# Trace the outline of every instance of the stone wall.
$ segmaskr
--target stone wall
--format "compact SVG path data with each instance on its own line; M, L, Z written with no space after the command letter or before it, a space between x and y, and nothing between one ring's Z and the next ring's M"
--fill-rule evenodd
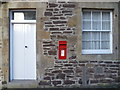
M45 87L49 86L54 87L73 87L78 86L76 87L92 85L107 84L111 84L120 82L120 68L119 70L120 65L120 61L116 60L77 60L76 49L77 37L76 39L77 32L76 34L77 27L76 12L76 8L78 7L77 3L71 2L58 2L54 3L47 3L47 8L45 12L44 13L45 18L48 20L44 21L44 29L46 32L50 32L50 39L44 39L43 42L43 54L46 56L53 56L54 58L54 66L49 68L46 68L45 71L44 77L39 83L40 87ZM66 45L68 46L67 51L68 56L66 60L59 60L57 56L58 56L58 51L57 53L58 47L58 41L61 40L70 42Z
M88 61L80 61L74 60L70 60L68 61L55 61L55 64L53 68L46 68L45 71L45 75L43 79L39 83L40 86L45 86L62 87L78 87L83 86L92 85L109 84L119 83L120 81L120 61L113 60L109 60L105 61L106 60L96 61L92 61L94 60Z
M72 17L73 18L76 15L74 11L75 11L76 5L76 3L71 3L59 2L57 3L47 3L47 8L45 12L44 13L45 18L47 18L46 22L45 20L44 23L44 29L46 32L50 32L50 39L44 39L43 42L43 51L44 55L48 56L51 55L52 55L57 59L58 42L60 40L64 40L68 41L68 38L76 36L75 35L76 27L74 26L76 26L75 22L72 22L70 21ZM71 45L68 47L72 49L71 46Z

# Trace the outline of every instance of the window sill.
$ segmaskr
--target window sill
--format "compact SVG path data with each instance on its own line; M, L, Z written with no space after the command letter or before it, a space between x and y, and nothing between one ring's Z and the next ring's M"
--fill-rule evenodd
M112 54L112 50L82 50L82 54Z

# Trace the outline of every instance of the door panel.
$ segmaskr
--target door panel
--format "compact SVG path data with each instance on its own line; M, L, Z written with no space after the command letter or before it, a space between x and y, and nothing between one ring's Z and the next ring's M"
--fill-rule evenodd
M13 73L13 79L36 79L36 25L34 24L13 24L13 71L12 69Z
M35 71L36 65L36 61L35 63L36 59L36 39L35 41L36 37L35 28L35 24L25 24L25 46L27 46L25 49L25 65L26 63L25 68L25 73L26 71L25 76L25 78L28 79L33 79L31 78L35 79L36 75L36 69ZM29 65L27 64L29 61Z

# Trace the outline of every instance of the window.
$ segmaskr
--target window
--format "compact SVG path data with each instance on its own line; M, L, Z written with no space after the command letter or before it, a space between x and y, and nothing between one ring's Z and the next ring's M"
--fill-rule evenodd
M82 22L83 20L82 24L83 22L82 29L82 53L85 54L108 54L112 53L112 12L108 10L83 10L83 13Z
M36 12L31 10L32 11L13 11L12 14L13 18L12 16L12 20L36 20Z

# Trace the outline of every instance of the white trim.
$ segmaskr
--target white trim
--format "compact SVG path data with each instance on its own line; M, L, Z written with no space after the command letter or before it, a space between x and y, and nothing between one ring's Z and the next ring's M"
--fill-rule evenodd
M20 23L18 24L23 23L23 24L26 23L34 23L32 24L36 23L36 20L23 20L19 21L15 20L11 20L11 23Z
M108 50L82 50L82 54L112 54L112 52L109 48Z
M88 31L88 32L100 32L100 35L101 35L101 32L110 32L109 36L110 35L110 49L99 49L97 50L97 49L88 49L88 50L87 49L82 49L82 54L112 54L112 11L109 10L109 13L110 13L110 20L109 20L110 21L110 30L102 30L102 27L101 27L101 30L92 30L92 11L94 11L94 10L86 10L91 12L91 30L85 30L85 29L82 29L82 32L87 32ZM106 11L107 12L108 10L99 10L100 11L100 14L102 14L102 12ZM101 20L102 20L102 15L101 15ZM101 26L102 26L102 22L101 22ZM82 20L82 23L84 20ZM82 40L82 43L84 40ZM82 16L84 15L82 14ZM101 39L100 42L101 42ZM83 11L84 12L84 10ZM90 21L90 20L89 20ZM100 36L101 37L101 36ZM100 45L101 46L101 45ZM100 47L101 48L101 47Z

